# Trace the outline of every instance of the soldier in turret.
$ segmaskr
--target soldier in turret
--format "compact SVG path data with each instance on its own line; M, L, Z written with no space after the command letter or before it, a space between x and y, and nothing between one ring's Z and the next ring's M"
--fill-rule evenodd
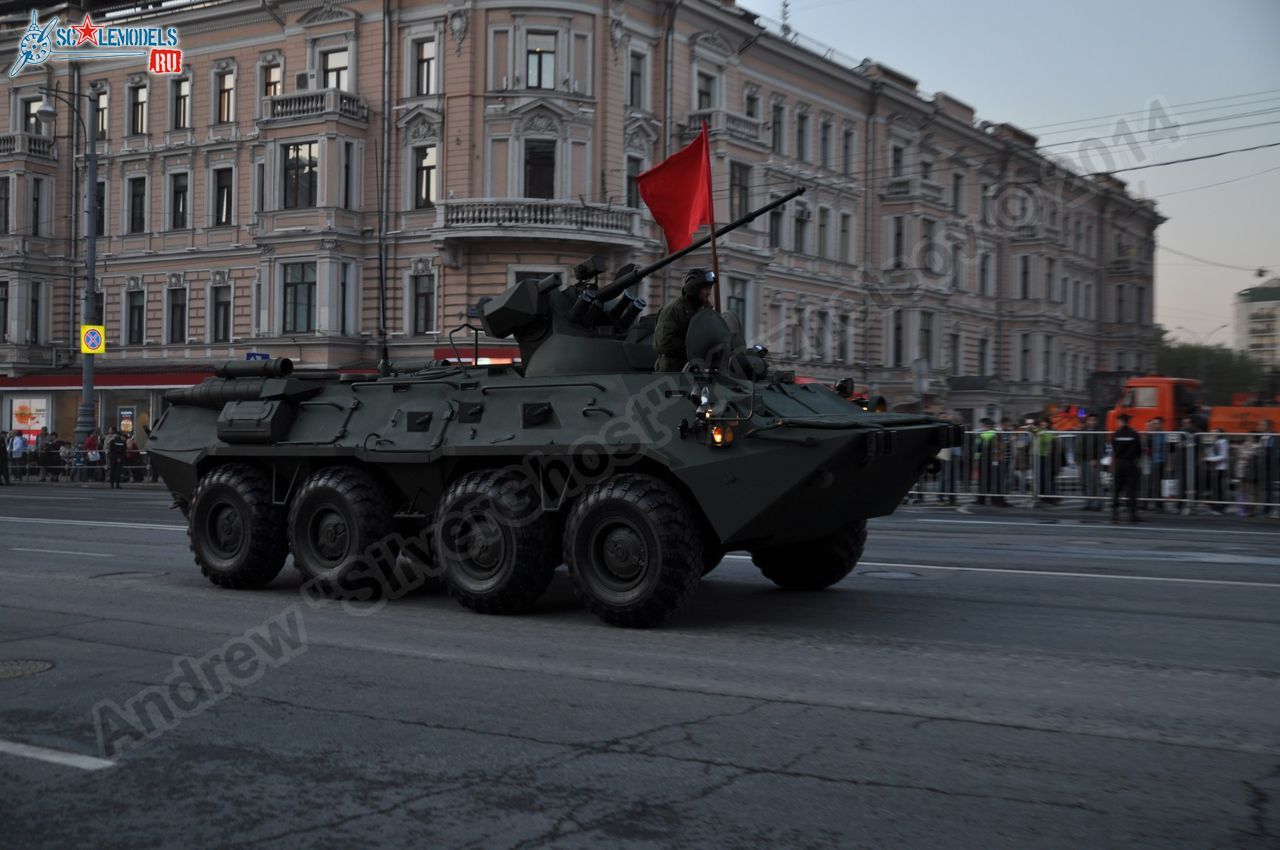
M686 273L680 297L671 300L660 312L656 325L654 338L658 356L656 371L669 372L680 372L688 361L686 346L686 335L695 312L710 307L710 294L716 280L713 272L696 267Z

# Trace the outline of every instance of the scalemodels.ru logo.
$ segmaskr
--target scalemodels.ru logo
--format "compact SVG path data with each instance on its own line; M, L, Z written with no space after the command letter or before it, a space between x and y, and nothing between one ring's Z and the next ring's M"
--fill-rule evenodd
M50 60L66 60L78 57L146 57L149 71L156 74L179 74L183 70L177 27L148 27L105 25L94 24L88 13L79 25L64 26L57 16L44 23L40 23L37 10L32 10L30 24L20 40L15 61L9 72L10 78L15 77L28 67L42 64Z

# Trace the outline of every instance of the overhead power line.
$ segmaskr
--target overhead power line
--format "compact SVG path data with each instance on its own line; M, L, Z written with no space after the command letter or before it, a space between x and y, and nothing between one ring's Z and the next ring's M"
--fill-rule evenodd
M1250 272L1254 272L1267 266L1242 266L1214 261L1174 249L1162 243L1157 243L1157 247L1161 250L1207 265L1234 270Z
M1147 114L1148 109L1136 110L1138 111L1116 113L1066 121L1031 126L1023 128L1029 131L1101 120ZM1252 92L1169 105L1164 109L1173 109L1192 106L1271 94L1280 93L1280 89L1267 90Z
M1214 158L1232 154L1252 151L1280 146L1280 142L1273 142L1254 146L1223 151L1192 157L1124 168L1115 169L1108 172L1099 172L1110 174L1153 168Z

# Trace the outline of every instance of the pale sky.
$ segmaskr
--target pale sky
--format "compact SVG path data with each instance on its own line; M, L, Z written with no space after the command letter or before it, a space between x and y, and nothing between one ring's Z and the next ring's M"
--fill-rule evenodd
M945 91L975 107L979 120L1008 121L1037 135L1053 152L1078 157L1082 140L1101 137L1110 165L1096 152L1090 171L1141 165L1280 141L1280 2L1276 0L1085 0L1053 4L1031 0L792 0L790 10L792 28L856 58L870 57L918 79L922 92ZM1269 277L1280 276L1280 148L1276 147L1195 162L1117 174L1135 194L1154 198L1167 221L1157 232L1158 245L1225 265L1269 269ZM1213 330L1231 320L1234 292L1261 282L1252 272L1199 263L1161 248L1156 255L1156 320L1182 339L1232 344L1232 329ZM1180 139L1148 132L1153 103L1164 104ZM742 0L741 6L775 19L781 18L781 0ZM1121 112L1133 134L1126 138L1116 116Z

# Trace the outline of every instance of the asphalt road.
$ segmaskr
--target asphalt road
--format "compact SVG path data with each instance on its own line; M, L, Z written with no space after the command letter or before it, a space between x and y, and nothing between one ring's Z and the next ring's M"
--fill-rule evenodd
M792 594L774 590L743 557L732 556L706 580L691 610L668 629L640 632L608 628L578 608L562 575L535 614L512 619L471 614L443 597L421 593L375 608L303 601L291 569L264 592L224 592L207 583L190 562L181 520L157 489L110 491L61 485L0 488L0 677L14 660L51 661L52 669L0 681L0 847L669 847L1198 847L1278 847L1280 839L1280 523L1186 518L1112 527L1074 514L962 513L925 507L874 522L862 570L826 593Z

